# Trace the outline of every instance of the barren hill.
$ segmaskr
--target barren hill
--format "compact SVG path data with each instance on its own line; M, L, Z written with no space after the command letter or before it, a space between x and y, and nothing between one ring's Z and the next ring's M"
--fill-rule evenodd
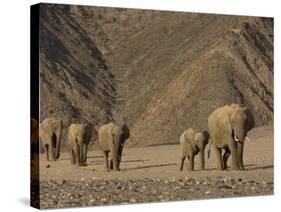
M131 130L130 145L147 145L178 142L178 137L182 131L188 127L203 129L207 127L207 119L210 113L217 107L234 102L238 102L247 106L254 112L257 126L271 124L273 120L273 19L267 18L217 15L142 10L42 4L40 12L40 45L41 120L49 116L60 116L64 118L66 127L71 121L83 119L90 121L99 126L109 120L125 117Z

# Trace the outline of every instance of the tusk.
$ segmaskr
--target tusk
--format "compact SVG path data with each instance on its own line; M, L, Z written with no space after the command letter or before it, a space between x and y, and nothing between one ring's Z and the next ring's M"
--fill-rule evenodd
M234 138L236 142L239 142L239 140L236 136L235 134Z

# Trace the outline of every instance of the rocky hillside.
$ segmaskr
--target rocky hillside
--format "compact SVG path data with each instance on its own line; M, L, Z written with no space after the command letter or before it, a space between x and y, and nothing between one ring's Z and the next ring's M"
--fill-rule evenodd
M105 8L42 4L40 14L40 37L41 115L41 119L50 116L59 116L63 117L67 126L70 122L82 119L88 120L98 126L112 119L116 120L125 117L131 130L130 145L147 145L178 142L178 137L182 131L188 127L204 130L207 126L207 119L210 113L217 107L234 102L238 102L247 106L254 112L257 126L273 123L273 19L266 18L199 14L113 8Z

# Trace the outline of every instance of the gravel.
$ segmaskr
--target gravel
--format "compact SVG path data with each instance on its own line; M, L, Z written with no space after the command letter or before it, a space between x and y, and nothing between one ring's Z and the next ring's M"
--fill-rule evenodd
M258 177L254 179L250 179L238 177L221 177L198 179L186 177L180 178L163 179L157 178L131 179L112 179L84 178L79 180L67 179L40 181L40 208L53 208L76 207L106 205L139 203L144 202L175 201L197 199L245 196L266 195L272 195L274 185L272 177L268 178Z

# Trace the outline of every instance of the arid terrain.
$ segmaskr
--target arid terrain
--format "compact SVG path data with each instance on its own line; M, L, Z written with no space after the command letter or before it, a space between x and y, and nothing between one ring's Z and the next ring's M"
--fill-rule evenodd
M273 98L273 18L238 16L111 8L42 4L40 8L39 38L40 42L40 122L49 117L61 118L63 123L63 132L60 158L56 161L45 161L45 154L40 154L39 165L40 181L34 181L33 192L40 186L40 208L48 208L97 205L175 200L181 200L273 194L274 181L273 176L274 163L273 158L273 113L274 109ZM215 109L233 103L247 106L254 114L255 126L249 133L250 141L246 142L244 152L245 171L216 171L214 154L206 162L206 171L197 171L198 163L196 158L194 173L188 172L185 165L183 173L178 171L179 151L179 135L190 126L196 130L207 130L207 121L209 116ZM105 172L103 158L97 142L97 130L106 122L124 120L130 130L130 136L125 145L119 172ZM70 164L70 154L67 147L67 134L70 123L90 122L94 127L86 166L78 167Z
M72 122L89 121L97 128L111 120L117 120L124 117L132 133L129 142L131 146L145 146L155 144L176 143L180 134L189 127L204 131L207 126L207 118L214 109L227 104L238 103L245 105L250 108L255 115L256 127L273 123L273 19L257 17L217 15L114 8L107 8L43 4L40 10L40 117L40 122L48 117L62 117L66 130Z
M245 152L244 161L246 171L217 171L215 167L215 159L213 155L207 160L205 172L196 170L198 163L196 163L194 172L188 172L185 167L184 172L179 172L177 167L179 148L178 144L125 148L121 164L121 172L115 172L112 171L108 173L104 171L104 163L102 155L97 146L91 147L94 149L89 152L88 162L88 166L82 167L78 167L70 164L70 158L69 153L65 152L58 161L52 162L45 161L44 155L40 155L40 189L41 207L45 208L98 205L124 203L147 202L174 200L183 200L241 196L264 195L269 195L273 194L273 131L272 126L263 127L254 129L249 133L250 140L245 145Z

